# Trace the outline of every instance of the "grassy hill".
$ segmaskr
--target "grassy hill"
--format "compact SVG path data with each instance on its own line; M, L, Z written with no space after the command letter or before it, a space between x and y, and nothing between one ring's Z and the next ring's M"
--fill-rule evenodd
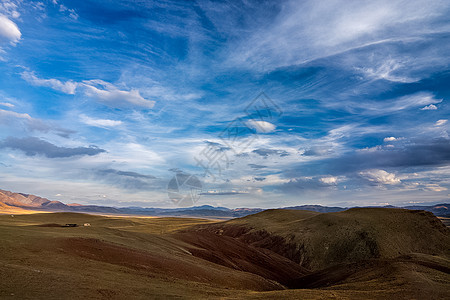
M380 209L355 209L334 213L323 213L295 210L271 210L238 219L222 222L201 219L165 218L110 217L72 213L55 213L20 215L0 215L0 298L39 299L99 299L198 298L312 299L337 298L347 299L388 298L411 299L443 299L449 297L450 277L449 230L431 214L426 212L384 208ZM60 226L69 223L75 223L82 226L69 228Z
M244 241L256 247L267 248L288 258L311 270L318 270L334 264L354 262L360 260L376 258L391 258L411 253L423 253L433 255L450 255L450 240L449 229L430 212L390 208L354 208L346 211L331 213L318 213L309 211L289 210L270 210L246 217L212 225L196 227L194 230L218 233Z

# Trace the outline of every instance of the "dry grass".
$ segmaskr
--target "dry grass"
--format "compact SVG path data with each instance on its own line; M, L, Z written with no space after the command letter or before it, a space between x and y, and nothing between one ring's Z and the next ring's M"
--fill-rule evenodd
M0 298L37 299L103 299L204 298L239 299L243 298L262 299L369 299L425 299L448 299L450 265L447 256L438 245L433 244L438 231L428 215L417 214L394 216L395 212L386 211L386 219L399 221L389 223L381 217L384 211L369 212L351 211L346 213L322 214L308 212L271 211L228 222L186 218L170 218L112 217L72 213L0 215ZM344 259L312 273L282 253L276 253L276 243L289 237L293 243L310 242L313 250L318 240L332 237L346 240L344 233L354 228L357 232L370 229L381 250L387 237L405 230L407 224L415 233L390 245L386 245L386 257L359 261L355 264ZM422 244L412 249L408 239L424 239L429 245L427 251L438 251L439 256L433 256L428 253L390 257L390 249L396 249L398 243L404 243L407 250L421 250ZM256 240L245 240L244 235L226 236L226 226L234 230L245 226L253 233L266 229L269 244L255 244ZM68 223L91 224L91 226L70 228L56 227ZM447 244L448 231L437 238ZM327 260L321 255L317 255L316 266ZM329 236L321 234L325 227L331 229ZM424 237L420 227L425 227L428 237ZM313 231L322 235L314 240ZM329 244L341 251L338 244ZM205 233L206 227L214 231ZM354 234L348 233L351 241Z

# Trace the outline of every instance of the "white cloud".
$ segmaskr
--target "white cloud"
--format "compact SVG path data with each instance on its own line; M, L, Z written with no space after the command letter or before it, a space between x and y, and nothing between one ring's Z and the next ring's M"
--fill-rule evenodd
M425 190L436 192L446 191L447 189L447 188L439 186L438 184L424 184L426 185L422 188Z
M65 6L61 4L59 7L59 11L62 12L67 12L69 13L69 17L70 17L75 20L77 20L79 16L74 9L70 9ZM54 2L54 4L58 4L56 3Z
M32 120L32 118L29 114L23 113L19 113L12 111L8 111L1 109L0 110L0 120L1 120L7 117L12 117L25 119L30 120Z
M18 18L20 17L20 13L17 10L18 7L14 0L2 0L2 1L0 4L0 14L2 14L14 19Z
M410 107L426 105L440 103L444 100L442 99L437 99L433 97L435 96L429 93L425 93L421 92L422 93L418 93L411 95L400 97L398 100L397 99L393 105L392 110L400 110L410 108Z
M416 107L422 107L427 105L441 103L444 99L436 99L432 93L426 92L421 92L412 94L392 99L381 101L365 101L363 106L361 103L354 103L354 106L360 108L366 109L368 113L373 114L383 114L409 109Z
M0 38L6 39L8 41L12 44L14 45L21 39L21 35L22 35L17 25L12 21L5 16L4 15L0 15Z
M142 97L137 89L132 89L129 91L121 90L112 84L101 80L94 80L84 81L81 83L70 80L63 82L57 79L43 79L36 76L34 72L25 71L21 73L21 77L26 81L35 86L41 86L48 87L61 92L72 95L81 92L85 95L111 106L117 107L130 106L128 105L138 106L146 108L153 108L155 101L148 100Z
M395 141L398 139L394 137L387 137L382 141L386 142L390 142Z
M125 102L129 104L146 108L151 108L155 105L155 101L147 100L141 96L138 90L133 89L129 91L121 90L112 84L106 82L101 80L91 80L89 81L83 81L83 85L85 88L85 94L90 97L94 98L103 103L115 106L123 106Z
M431 104L426 106L422 108L420 109L422 110L437 110L437 107L433 104Z
M320 181L326 184L333 185L331 184L336 184L338 179L339 178L331 176L329 177L324 177L320 178Z
M93 119L83 114L81 115L80 116L80 120L84 123L91 126L100 127L113 127L118 126L122 124L122 121L113 120L105 119Z
M371 169L373 170L368 170L360 172L359 175L363 177L372 182L379 183L377 184L382 184L393 185L401 183L401 179L397 178L395 174L386 172L387 171L376 169Z
M229 53L233 53L231 60L232 65L245 65L256 68L273 69L279 67L296 64L335 54L367 45L381 42L391 39L400 39L409 37L413 34L419 35L423 33L441 31L447 31L445 24L433 21L446 14L446 2L414 0L406 2L398 0L363 1L351 2L342 0L322 1L301 1L291 0L283 3L277 16L269 22L270 26L262 26L259 30L255 30L237 45L230 45ZM372 70L374 74L396 81L410 81L406 78L394 76L391 71L396 68L396 64ZM215 7L209 13L219 15Z
M78 85L77 83L70 80L65 82L55 79L43 79L39 78L32 72L25 71L21 73L22 80L23 79L29 83L36 86L41 86L48 87L61 92L68 94L75 94L76 89Z
M5 102L0 102L0 105L3 106L11 108L13 108L15 105L11 103Z
M402 76L396 75L395 72L405 66L403 64L393 59L388 59L381 64L382 65L372 67L362 68L356 68L361 71L368 77L374 79L384 79L389 81L396 82L408 83L416 81L417 79L410 78Z
M441 126L447 123L449 121L446 119L441 119L437 121L436 120L435 126Z
M254 129L259 133L269 133L274 131L276 127L274 124L264 121L260 121L250 120L248 121L247 122L247 126L248 126L253 129Z

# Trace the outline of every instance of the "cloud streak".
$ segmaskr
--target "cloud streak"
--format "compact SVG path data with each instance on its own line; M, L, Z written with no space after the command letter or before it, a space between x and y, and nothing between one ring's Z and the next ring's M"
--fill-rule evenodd
M64 82L57 79L43 79L36 76L34 72L25 71L21 73L22 79L35 86L47 87L66 94L73 95L80 92L87 97L94 99L106 105L114 107L140 107L148 109L153 108L155 101L148 100L142 97L139 91L135 89L131 89L130 91L120 89L110 83L100 80L91 80L80 82L75 82L71 80Z
M276 127L275 125L269 122L263 121L249 120L248 122L247 120L247 125L251 128L255 130L256 130L257 133L269 133L275 131Z
M74 148L57 146L46 141L35 137L29 137L21 138L9 137L0 142L0 148L9 148L15 150L20 150L24 152L28 156L32 156L41 155L45 156L49 158L67 158L77 156L93 156L107 151L94 146L86 147L78 147Z
M88 125L97 127L106 128L119 126L123 124L123 122L121 121L105 119L95 119L87 116L83 114L80 115L80 120L84 123Z
M127 91L118 89L117 87L111 84L101 80L91 80L89 81L83 81L82 85L85 89L84 92L86 96L90 97L99 101L107 105L110 105L116 107L120 107L129 105L134 106L146 108L149 109L154 107L155 101L148 100L142 97L139 91L134 89Z
M55 79L43 79L39 78L32 72L31 72L26 71L21 73L21 75L22 79L35 86L39 86L48 87L54 90L62 92L66 94L70 94L71 95L75 94L76 89L78 85L77 83L70 80L65 82Z
M242 64L256 68L271 69L283 66L296 64L331 55L354 48L388 39L410 36L410 32L433 32L445 30L447 24L436 22L445 15L449 8L444 2L438 1L426 4L421 1L410 1L406 3L402 1L360 1L356 3L335 0L326 2L308 1L287 1L282 7L278 15L270 22L271 26L261 28L255 31L238 46L234 45L236 54L231 58L234 65ZM393 77L388 74L396 65L392 65L373 71L376 76Z

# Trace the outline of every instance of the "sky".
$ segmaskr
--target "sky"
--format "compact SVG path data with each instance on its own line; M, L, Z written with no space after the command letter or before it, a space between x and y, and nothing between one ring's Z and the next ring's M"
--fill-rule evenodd
M349 206L437 204L450 201L450 16L450 2L437 0L317 1L174 1L50 0L46 1L0 0L0 189L33 194L68 203L116 206L175 207L181 204L167 193L172 178L197 178L197 196L191 205L270 208L309 204ZM191 189L180 182L179 194L186 195Z

